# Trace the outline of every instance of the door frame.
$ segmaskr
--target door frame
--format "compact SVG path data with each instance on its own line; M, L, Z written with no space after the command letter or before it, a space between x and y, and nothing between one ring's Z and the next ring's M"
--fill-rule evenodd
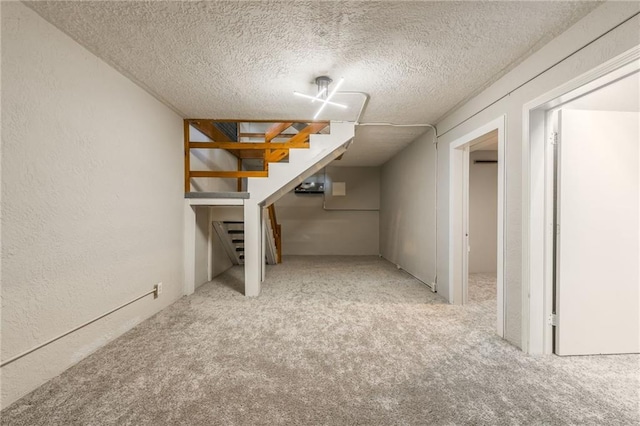
M549 145L548 134L547 111L554 109L565 103L591 92L640 70L640 46L636 46L597 67L527 103L523 107L522 164L522 261L522 350L534 354L551 354L553 349L553 328L551 315L553 311L553 276L552 272L554 223L553 218L553 155Z
M505 308L504 285L505 269L504 258L506 244L504 240L505 234L505 199L506 177L505 164L506 116L502 115L497 118L455 140L450 144L449 161L449 186L450 190L449 207L449 299L450 303L463 305L467 303L468 295L468 235L469 193L469 153L474 140L494 130L498 130L498 198L497 273L497 308L496 331L500 337L504 337L505 321Z

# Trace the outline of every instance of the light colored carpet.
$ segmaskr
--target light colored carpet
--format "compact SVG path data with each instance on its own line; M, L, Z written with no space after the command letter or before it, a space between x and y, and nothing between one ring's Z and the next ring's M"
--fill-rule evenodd
M243 269L236 267L184 298L92 355L2 412L2 425L102 425L109 424L160 425L448 425L458 424L517 425L634 425L639 423L639 356L530 357L495 336L495 278L487 274L471 277L469 306L451 306L414 279L378 257L288 257L283 264L271 267L261 297L252 300L239 294Z

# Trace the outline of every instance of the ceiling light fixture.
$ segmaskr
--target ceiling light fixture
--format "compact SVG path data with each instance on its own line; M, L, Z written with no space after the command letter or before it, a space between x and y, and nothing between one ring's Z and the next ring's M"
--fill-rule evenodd
M317 96L315 97L301 93L296 91L294 94L301 97L307 98L312 100L312 103L316 102L314 101L319 101L331 105L343 108L345 108L348 106L341 104L325 100L320 97Z
M317 101L321 102L322 104L314 117L314 121L320 115L326 105L336 106L342 108L346 108L348 106L330 101L344 81L342 77L336 84L331 93L327 94L329 85L333 80L327 76L320 76L315 79L318 89L318 93L315 97L294 91L294 95L306 98L311 99L311 103L315 103Z
M317 97L322 97L323 93L325 98L326 98L326 93L328 89L327 87L324 87L318 92ZM312 104L316 100L314 96L314 101L313 99Z

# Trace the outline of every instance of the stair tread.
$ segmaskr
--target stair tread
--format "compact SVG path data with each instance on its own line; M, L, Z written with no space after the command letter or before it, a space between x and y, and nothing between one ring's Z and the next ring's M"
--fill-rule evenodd
M227 231L230 234L244 234L244 230L240 230L232 229Z
M224 224L244 224L244 221L223 221Z

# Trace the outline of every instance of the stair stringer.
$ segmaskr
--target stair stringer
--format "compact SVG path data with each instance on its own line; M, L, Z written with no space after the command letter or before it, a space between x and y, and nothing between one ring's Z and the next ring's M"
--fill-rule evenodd
M289 163L273 163L269 165L269 178L249 178L247 186L251 202L266 206L270 204L292 189L307 178L320 170L345 152L355 133L355 122L331 122L331 134L316 134L310 135L310 147L302 149L291 149L289 153Z
M233 239L222 221L213 221L212 224L213 228L217 235L223 247L229 258L234 265L239 265L244 263L240 257L240 253L235 250L237 246L233 243Z
M265 243L265 256L267 264L273 265L277 264L277 251L276 244L274 236L274 231L272 227L268 212L263 209L263 226L266 230L265 235L266 240Z

